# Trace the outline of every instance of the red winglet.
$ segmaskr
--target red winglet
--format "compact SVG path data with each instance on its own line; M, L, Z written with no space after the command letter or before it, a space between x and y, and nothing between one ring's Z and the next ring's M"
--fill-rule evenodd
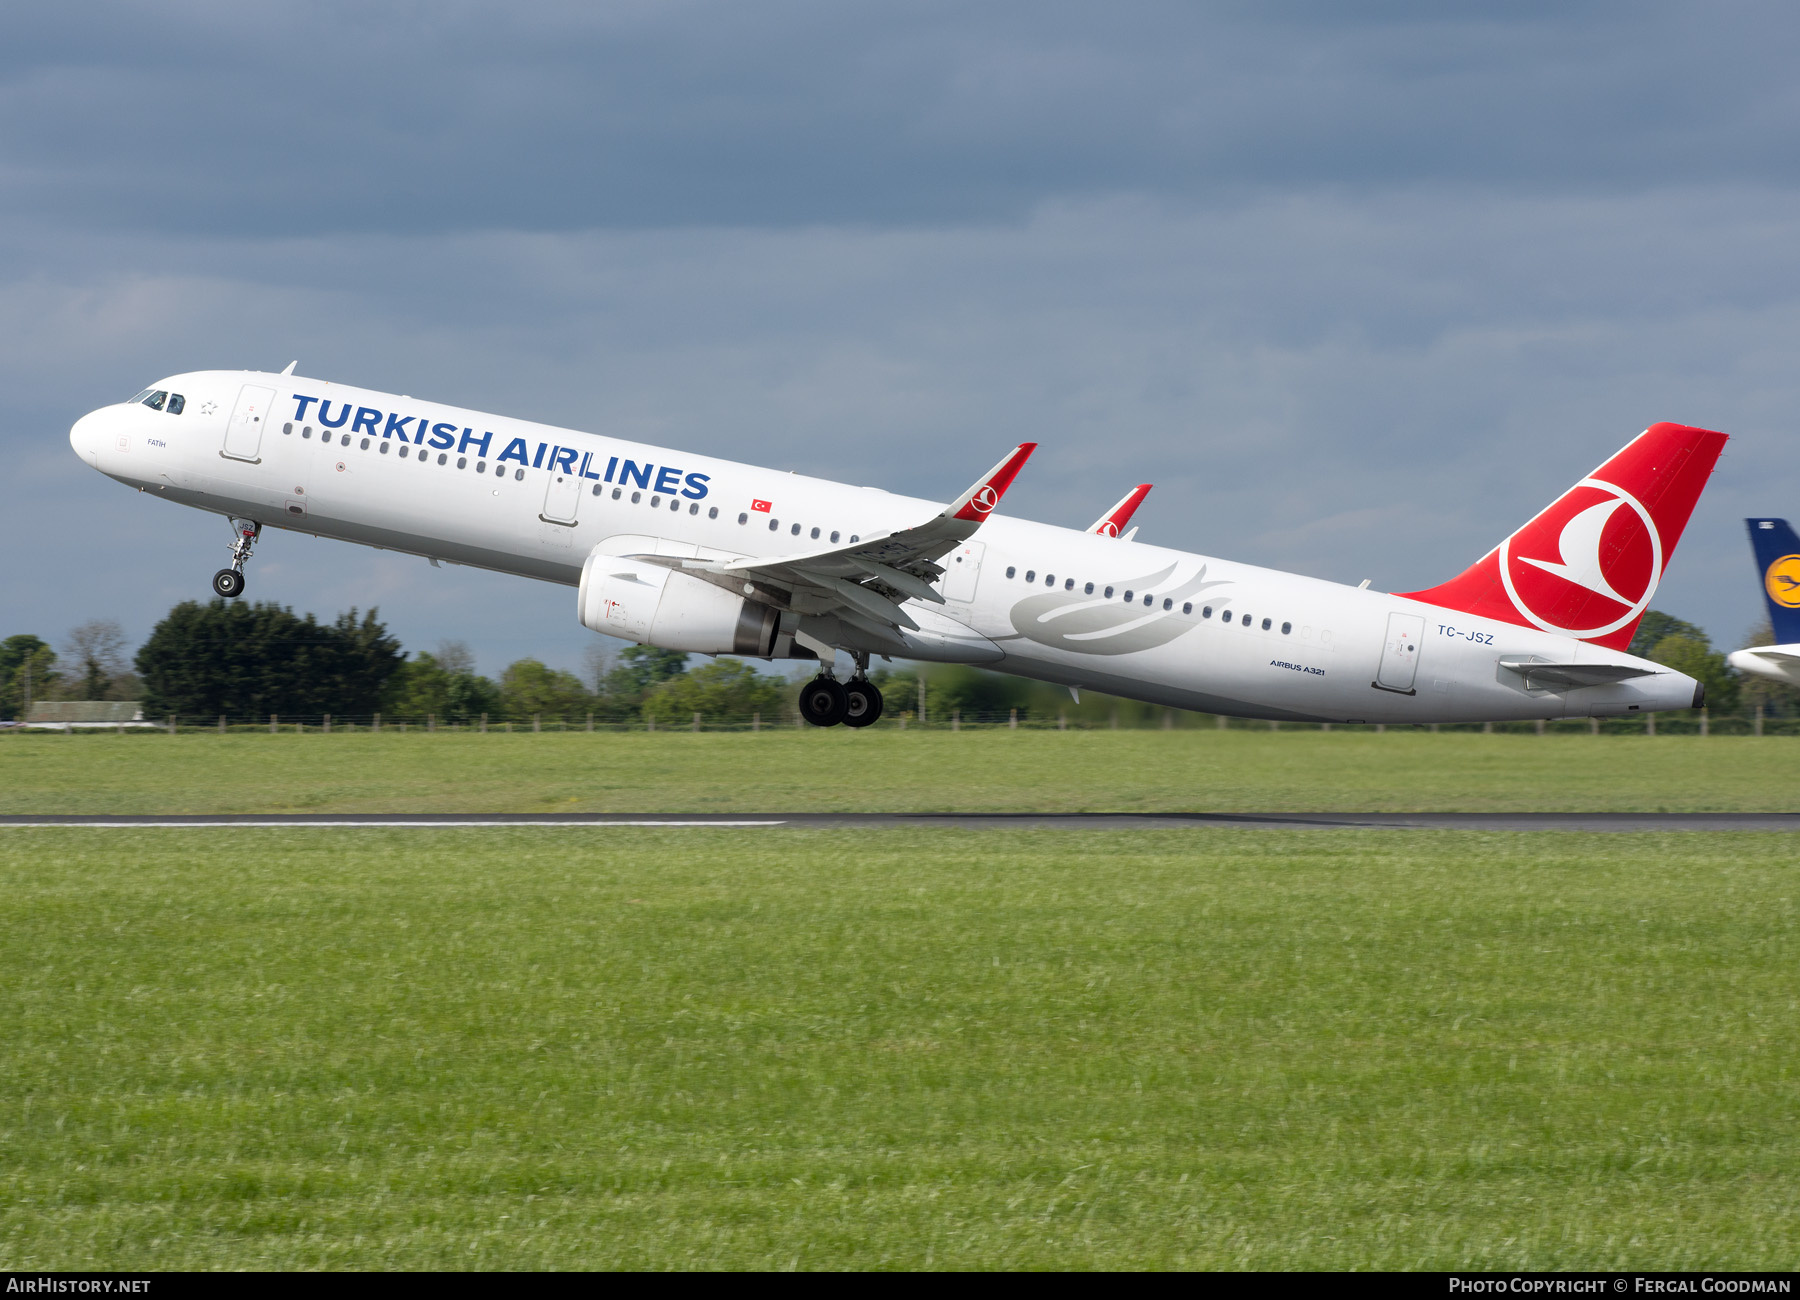
M960 520L978 522L982 520L997 507L1001 498L1038 444L1029 442L1021 444L946 509L945 516Z
M1434 588L1401 594L1415 600L1520 626L1535 627L1616 650L1628 647L1727 439L1726 434L1669 423L1653 425L1462 574Z
M1118 537L1128 524L1135 511L1151 491L1152 484L1139 484L1091 527L1088 532L1109 537Z

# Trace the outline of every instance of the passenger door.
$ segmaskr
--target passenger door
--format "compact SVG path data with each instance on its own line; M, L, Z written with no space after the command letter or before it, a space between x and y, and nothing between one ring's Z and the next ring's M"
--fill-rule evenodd
M1418 664L1418 657L1425 621L1423 616L1404 613L1391 613L1388 621L1386 637L1375 684L1382 689L1413 694Z
M227 426L222 454L227 457L253 463L259 463L260 438L274 405L275 389L254 385L243 385Z
M941 561L946 571L941 586L942 593L948 601L971 602L974 598L985 543L970 540L961 544Z

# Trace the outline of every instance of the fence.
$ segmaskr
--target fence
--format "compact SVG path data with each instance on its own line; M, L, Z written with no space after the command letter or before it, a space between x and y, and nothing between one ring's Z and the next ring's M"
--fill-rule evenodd
M1376 724L1269 722L1166 709L1122 717L1118 709L1102 717L1064 712L1051 716L1010 709L1004 712L949 709L922 719L911 711L888 712L871 730L991 731L998 730L1214 730L1280 732L1399 732L1523 734L1800 736L1800 717L1771 717L1760 708L1743 714L1717 715L1701 709L1621 718L1442 724ZM604 719L589 715L451 718L389 715L291 715L145 718L146 724L0 724L0 734L74 735L79 734L346 734L353 733L412 734L448 732L490 734L669 732L751 732L808 729L795 711L785 710L781 716L756 714L694 714L681 718Z

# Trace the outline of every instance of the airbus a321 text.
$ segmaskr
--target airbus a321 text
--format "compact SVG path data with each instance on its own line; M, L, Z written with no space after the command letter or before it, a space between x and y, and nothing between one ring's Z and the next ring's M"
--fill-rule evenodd
M865 677L870 655L975 665L1180 708L1281 721L1412 723L1611 716L1700 705L1696 680L1625 652L1725 442L1724 434L1667 423L1653 425L1461 574L1427 591L1387 594L1148 544L1119 533L1150 487L1141 484L1084 532L1003 516L997 507L1036 445L1022 443L947 504L300 377L283 373L204 371L178 375L76 422L70 443L88 464L122 483L229 519L233 562L213 578L218 596L240 595L245 564L266 527L293 530L577 587L577 617L592 631L679 651L820 660L820 673L801 690L802 715L818 725L867 725L881 715L881 695ZM846 682L837 679L838 651L855 665Z

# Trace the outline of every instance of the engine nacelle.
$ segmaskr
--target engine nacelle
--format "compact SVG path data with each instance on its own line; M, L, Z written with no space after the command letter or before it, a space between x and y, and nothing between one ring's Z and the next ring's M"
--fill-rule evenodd
M578 595L578 617L585 626L599 633L671 650L710 654L731 653L761 657L771 656L779 626L779 612L769 606L748 600L721 587L661 565L625 557L591 554L584 565Z

